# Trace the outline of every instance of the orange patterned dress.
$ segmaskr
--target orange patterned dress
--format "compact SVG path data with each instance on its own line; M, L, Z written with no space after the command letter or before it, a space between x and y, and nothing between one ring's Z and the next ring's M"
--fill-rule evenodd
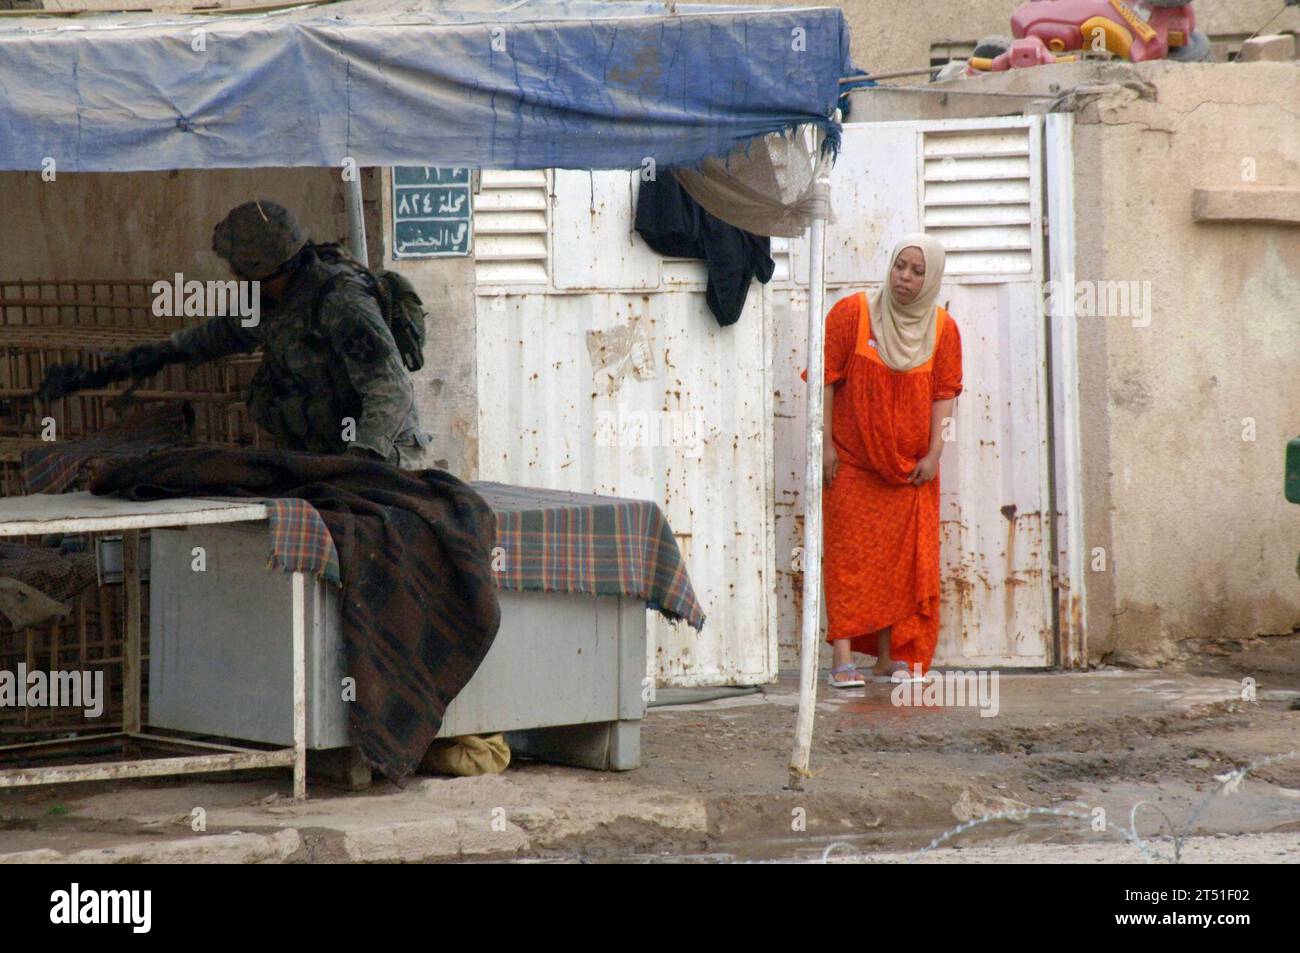
M824 584L828 621L828 641L849 638L855 652L877 655L876 632L891 626L890 657L928 671L936 647L939 622L939 477L916 488L906 480L930 446L932 402L956 397L962 391L962 351L958 327L944 309L938 308L935 351L924 365L902 373L888 367L876 351L865 292L839 300L827 316L825 351L825 383L835 385L831 431L840 466L824 497Z

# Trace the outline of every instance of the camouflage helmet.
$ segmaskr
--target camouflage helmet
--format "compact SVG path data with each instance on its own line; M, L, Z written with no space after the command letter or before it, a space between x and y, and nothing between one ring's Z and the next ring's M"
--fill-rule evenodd
M233 209L214 228L212 246L214 251L228 262L238 273L254 279L267 277L276 271L278 267L293 257L308 242L308 236L287 209L275 202L264 199L245 203Z

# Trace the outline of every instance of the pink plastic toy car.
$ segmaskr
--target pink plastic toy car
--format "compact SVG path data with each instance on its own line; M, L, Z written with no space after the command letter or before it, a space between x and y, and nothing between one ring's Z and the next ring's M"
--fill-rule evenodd
M1091 53L1106 53L1127 58L1134 62L1163 58L1184 62L1199 62L1214 58L1206 35L1195 29L1195 16L1191 4L1170 0L1032 0L1021 5L1011 17L1015 39L991 37L981 41L966 66L965 75L1076 60Z
M1049 52L1058 55L1072 51L1105 50L1136 63L1168 57L1172 51L1194 44L1195 16L1190 3L1170 3L1166 0L1031 0L1019 6L1010 19L1015 38L1038 38Z

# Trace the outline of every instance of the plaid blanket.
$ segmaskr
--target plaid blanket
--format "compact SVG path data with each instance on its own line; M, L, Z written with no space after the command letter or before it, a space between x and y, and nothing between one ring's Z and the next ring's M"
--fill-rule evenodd
M471 484L497 515L497 550L493 557L497 588L509 590L554 591L637 596L673 622L684 620L699 631L705 620L669 524L656 502L478 482Z
M250 499L240 497L232 500L241 503L257 502L266 505L271 548L266 564L267 569L277 569L287 573L302 572L323 578L336 585L342 585L337 547L324 520L314 506L302 499L277 498ZM204 497L219 500L232 498Z
M303 499L271 498L251 500L239 497L237 503L258 502L267 506L271 548L266 565L270 569L278 569L286 573L301 572L324 578L336 585L341 585L341 575L337 548L324 519L312 504Z
M22 476L25 493L59 493L82 488L93 482L99 469L115 461L163 449L174 449L190 444L195 414L189 402L173 402L138 411L97 433L75 441L60 441L24 452ZM324 521L311 505L303 500L267 499L271 549L267 565L290 573L300 571L323 577L338 586L341 582L337 551Z
M66 553L54 548L6 542L0 542L0 577L16 579L56 601L70 603L83 591L96 583L97 577L95 557L90 553Z
M67 613L74 598L97 581L95 557L88 553L63 553L58 549L0 542L0 616L15 630L44 623L50 619Z
M133 499L187 496L302 499L316 508L336 545L342 578L342 625L348 653L348 672L356 681L356 700L350 708L351 737L369 763L398 784L414 770L438 731L447 705L468 682L490 647L499 626L499 608L489 560L495 532L491 510L470 487L440 470L412 472L358 458L275 451L197 447L162 451L116 462L99 471L90 489L96 494L119 493Z
M75 441L53 441L47 446L28 449L23 453L21 477L25 494L56 493L85 488L93 477L91 471L98 462L137 456L153 450L190 443L194 429L195 415L190 403L181 401L158 404L148 409L134 412L100 431Z
M300 571L323 577L337 585L342 584L337 548L325 522L315 507L303 499L266 499L272 547L267 566L289 573Z

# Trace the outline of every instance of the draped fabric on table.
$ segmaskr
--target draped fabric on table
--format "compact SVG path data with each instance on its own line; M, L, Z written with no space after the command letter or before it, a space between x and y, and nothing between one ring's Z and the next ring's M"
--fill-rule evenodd
M505 561L496 574L498 587L507 590L567 592L637 597L672 622L684 621L700 631L706 619L670 525L659 506L651 501L477 482L472 484L497 514L497 540Z
M194 410L187 401L173 401L135 409L104 429L77 440L52 442L45 446L28 449L23 454L22 481L27 494L68 492L87 488L99 470L118 460L137 457L157 450L174 449L193 444ZM337 584L341 581L337 552L324 522L308 502L296 499L266 499L271 546L267 566L287 572L303 571Z
M74 441L52 441L45 445L23 451L21 477L25 494L59 493L86 488L88 474L98 461L138 456L157 449L172 448L192 442L195 419L193 407L186 401L170 401L143 408L132 408L130 413L102 429Z
M272 451L198 447L158 452L112 463L98 473L90 489L97 494L118 493L135 500L185 496L300 499L312 505L326 524L337 548L342 578L342 626L348 652L348 672L356 681L357 700L349 708L352 739L370 764L398 783L415 769L440 728L446 707L474 674L495 638L501 617L489 559L495 536L495 518L480 496L458 479L435 469L414 472L351 457Z

